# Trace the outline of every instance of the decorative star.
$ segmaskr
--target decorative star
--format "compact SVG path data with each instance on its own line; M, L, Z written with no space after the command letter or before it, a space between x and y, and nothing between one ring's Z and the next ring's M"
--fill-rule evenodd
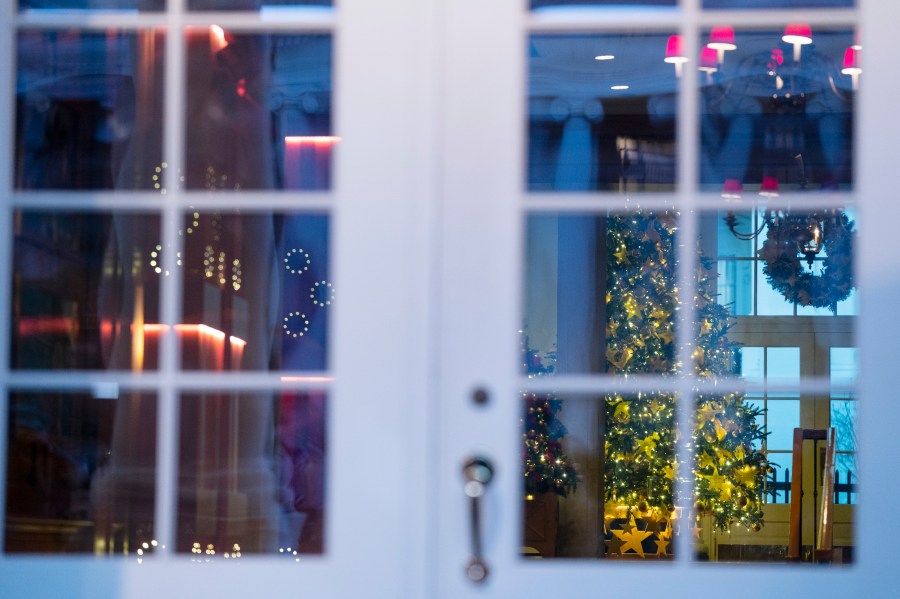
M628 296L623 302L623 307L625 308L627 319L633 319L640 315L640 311L639 306L637 300L632 296Z
M615 554L622 555L623 541L617 537L613 536L608 540L606 542L607 554Z
M629 253L625 245L622 245L618 251L613 254L616 258L619 264L630 264Z
M712 324L710 320L706 319L700 323L701 327L701 334L707 334L711 332L712 328Z
M716 465L716 461L714 457L709 454L705 452L698 455L698 462L700 467L703 468L713 467Z
M701 407L698 412L699 419L703 422L713 421L716 415L725 412L717 402L708 402Z
M644 452L648 457L652 457L658 441L660 437L658 433L655 432L643 439L636 441L639 450Z
M625 530L612 530L614 535L623 542L619 552L624 554L631 549L641 557L645 557L642 544L643 540L652 535L652 532L642 531L638 530L634 522L633 514L630 518L629 524L635 529L627 533Z
M734 477L737 482L750 488L754 488L756 484L757 471L751 466L747 465L740 469L735 470Z
M658 399L654 398L649 405L651 412L655 415L660 411L664 409L665 405L659 402Z
M607 328L607 337L614 337L617 335L617 331L620 325L620 323L610 318Z
M654 541L656 543L657 549L656 556L662 556L666 555L668 546L670 542L661 538Z
M629 402L622 401L616 405L614 412L614 418L619 422L623 423L627 423L631 420L630 413L630 406Z
M665 477L670 480L674 480L675 472L674 468L670 465L663 466L662 472Z
M718 468L715 467L714 474L705 476L708 481L710 490L719 492L720 496L724 490L725 486L727 482L727 478L719 473Z

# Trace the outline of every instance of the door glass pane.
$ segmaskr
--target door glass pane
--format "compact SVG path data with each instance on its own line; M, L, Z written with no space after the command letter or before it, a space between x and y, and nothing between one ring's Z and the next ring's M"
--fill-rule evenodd
M188 63L186 183L188 189L232 191L259 189L321 190L330 188L332 154L338 139L332 134L331 113L331 36L324 34L300 35L267 35L236 33L214 25L208 28L190 28L187 37Z
M195 212L186 215L184 220L183 299L183 323L175 328L181 344L183 368L191 370L322 370L327 367L328 311L337 296L329 277L329 216L317 214Z
M17 189L153 189L155 169L161 165L162 72L164 40L162 32L147 30L128 31L24 30L18 33L17 50L15 185Z
M672 190L675 178L675 119L677 74L685 63L679 37L662 34L610 34L606 35L533 35L529 38L528 129L528 189L532 191L560 190L575 191L596 190L622 192Z
M589 396L524 393L522 406L524 495L523 552L524 557L559 558L668 559L672 557L677 532L674 478L674 401L671 395L660 394Z
M128 555L138 560L158 546L154 536L154 515L157 401L154 395L121 389L114 383L98 383L93 392L45 391L20 391L9 394L6 482L5 553L72 553Z
M159 278L150 263L159 239L159 215L151 213L20 210L14 213L13 271L10 286L12 292L11 366L16 369L135 370L155 369L158 362L157 346L147 343L153 323L159 323Z
M325 426L327 402L324 392L254 392L214 391L182 395L180 415L182 430L179 447L179 481L177 533L177 551L191 556L194 561L234 560L247 555L267 553L297 562L299 554L318 554L324 551L326 445Z
M853 315L858 312L858 300L854 282L853 255L857 234L854 210L846 208L821 210L728 210L705 216L701 224L702 233L701 246L717 253L718 279L716 284L726 306L734 315L787 316L796 315L811 316Z
M673 213L613 213L606 217L563 215L534 215L528 218L526 249L524 343L524 371L531 373L580 373L591 372L668 374L675 371L674 321L677 304L675 276L676 219Z
M827 7L831 8L844 7L851 7L855 5L855 0L703 0L703 8L710 9L752 9L775 8L814 8Z
M858 42L852 29L829 29L794 23L781 30L736 30L730 26L722 26L706 31L698 42L702 48L697 67L706 72L701 78L701 183L703 188L730 196L742 193L777 196L779 192L818 189L846 189L853 185L852 158L855 96L860 76Z
M165 0L19 0L19 11L32 10L72 10L87 9L108 11L112 10L119 11L160 11L165 9Z
M675 6L678 0L531 0L531 8L534 9L559 7L574 6Z
M332 7L333 0L186 0L188 10L203 11L259 11L264 13L273 10L296 7Z

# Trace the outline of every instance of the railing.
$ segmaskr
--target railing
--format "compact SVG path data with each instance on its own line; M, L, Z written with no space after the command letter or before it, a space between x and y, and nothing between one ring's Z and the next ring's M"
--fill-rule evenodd
M789 504L791 500L791 468L786 468L781 471L779 480L779 472L774 472L771 478L766 479L766 488L767 502L771 504ZM833 472L834 480L834 486L833 501L835 505L843 505L855 503L856 479L853 471L842 471L836 468Z

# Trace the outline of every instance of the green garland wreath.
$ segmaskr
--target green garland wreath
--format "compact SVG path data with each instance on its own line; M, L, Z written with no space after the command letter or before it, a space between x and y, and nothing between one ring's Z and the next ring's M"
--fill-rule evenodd
M827 307L835 314L838 302L847 299L854 287L852 259L856 233L852 222L843 210L835 210L801 214L779 214L769 218L766 240L756 254L764 261L763 272L770 286L790 301L796 301L800 306ZM811 219L823 223L823 240L825 255L821 276L803 269L795 235L798 230L805 230Z

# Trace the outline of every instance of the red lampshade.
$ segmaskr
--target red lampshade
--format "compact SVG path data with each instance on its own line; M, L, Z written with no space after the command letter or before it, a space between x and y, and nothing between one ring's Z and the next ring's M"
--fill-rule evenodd
M858 74L862 72L862 70L859 65L859 50L851 46L846 49L844 55L842 73L847 75Z
M795 45L804 45L812 43L811 28L808 24L793 23L787 25L782 38L784 42Z
M759 195L766 197L776 197L780 194L778 192L779 186L777 177L764 177L760 186Z
M710 47L705 47L701 49L699 69L710 73L718 70L718 66L717 51Z
M668 38L665 58L665 62L672 63L683 63L688 61L688 59L685 55L683 49L683 41L681 35L673 35Z
M725 180L721 194L722 197L728 199L740 199L742 195L743 189L741 182L738 179L730 178Z
M734 29L730 26L720 26L712 28L707 45L710 49L728 51L736 49Z

